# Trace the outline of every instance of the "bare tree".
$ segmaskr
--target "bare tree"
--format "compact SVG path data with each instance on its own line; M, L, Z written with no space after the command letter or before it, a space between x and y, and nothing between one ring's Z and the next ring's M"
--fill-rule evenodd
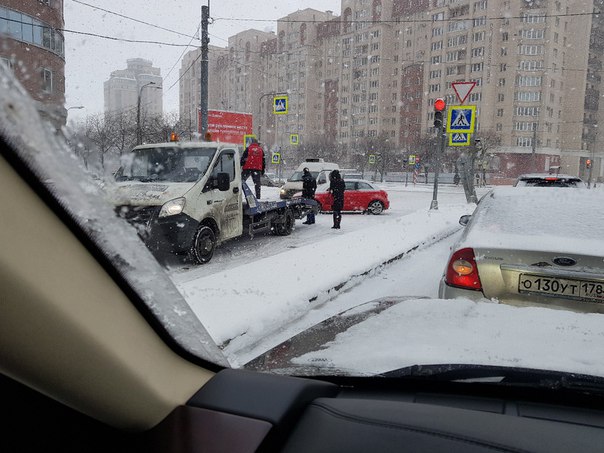
M103 172L105 169L105 155L115 146L115 135L111 125L111 120L106 120L103 114L89 115L85 120L84 133L86 138L92 145L91 154L96 156L99 160L100 168Z

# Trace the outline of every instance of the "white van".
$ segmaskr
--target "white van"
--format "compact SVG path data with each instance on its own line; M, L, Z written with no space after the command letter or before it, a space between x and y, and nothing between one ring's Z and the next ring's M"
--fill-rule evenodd
M280 194L281 199L287 199L292 197L296 193L302 191L303 182L302 184L303 169L308 168L315 179L316 179L317 185L327 183L329 180L329 174L332 170L339 169L338 164L326 162L321 158L314 158L310 159L306 159L306 161L300 164L296 170L283 186L281 187Z

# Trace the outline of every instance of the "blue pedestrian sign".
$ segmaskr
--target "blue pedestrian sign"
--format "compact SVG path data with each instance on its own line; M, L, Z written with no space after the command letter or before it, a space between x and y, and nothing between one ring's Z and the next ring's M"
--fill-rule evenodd
M273 100L273 113L276 114L287 114L288 112L288 96L275 96Z
M448 113L447 126L446 133L461 132L470 134L474 132L476 116L476 106L450 106Z
M449 146L469 146L470 144L470 139L471 135L469 133L459 132L453 132L449 134Z

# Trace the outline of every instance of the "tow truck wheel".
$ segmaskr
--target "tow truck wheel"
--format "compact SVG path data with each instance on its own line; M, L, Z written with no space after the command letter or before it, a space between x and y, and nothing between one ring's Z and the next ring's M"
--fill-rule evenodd
M201 225L195 234L191 251L191 255L198 264L204 264L210 261L213 255L216 243L216 237L214 231L209 226Z
M286 209L283 216L283 223L275 223L273 226L273 231L275 235L285 236L291 234L294 224L295 220L293 215L290 209Z

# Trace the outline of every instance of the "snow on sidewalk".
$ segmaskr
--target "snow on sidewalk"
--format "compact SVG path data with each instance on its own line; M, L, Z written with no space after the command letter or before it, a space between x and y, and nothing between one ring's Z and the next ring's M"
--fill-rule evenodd
M460 229L458 222L459 216L471 212L471 206L461 205L442 208L438 211L418 211L412 214L383 222L369 228L348 233L344 230L333 230L333 237L238 267L186 282L175 282L191 307L218 345L222 345L228 355L267 336L334 297L333 292L343 287L349 282L418 247L430 244Z

